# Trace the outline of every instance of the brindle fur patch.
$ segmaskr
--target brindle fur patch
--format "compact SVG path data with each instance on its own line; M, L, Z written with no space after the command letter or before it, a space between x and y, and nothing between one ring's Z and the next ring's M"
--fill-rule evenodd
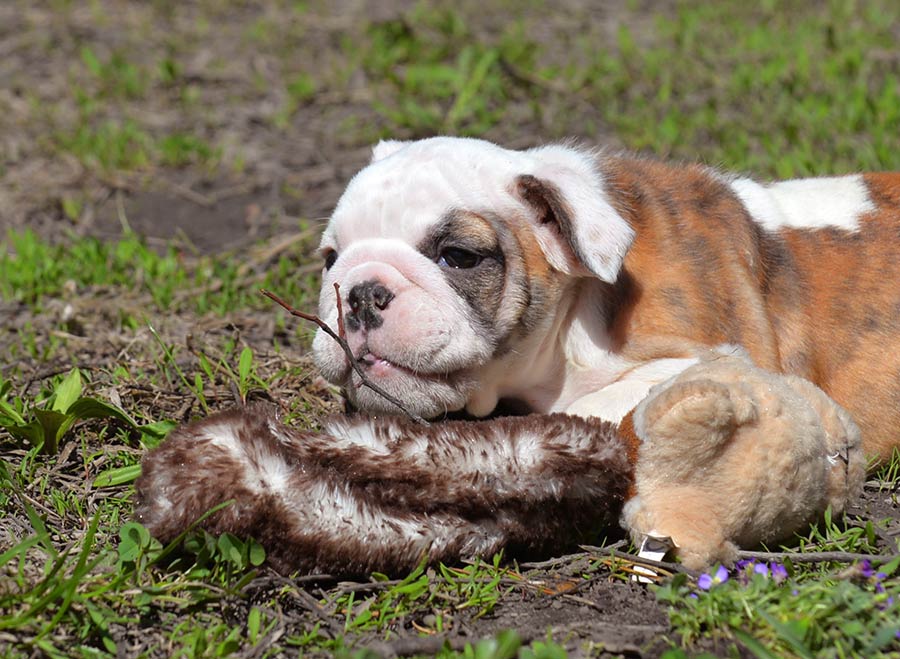
M900 427L900 409L893 403L899 385L892 377L900 368L900 333L895 322L885 322L900 306L900 174L870 174L862 177L875 210L859 217L859 230L786 228L769 232L753 219L721 175L698 165L673 165L628 157L603 157L600 162L612 203L632 226L639 227L637 238L626 258L622 276L630 277L632 294L617 304L610 330L625 355L646 353L642 346L664 344L666 339L710 345L739 341L759 366L798 375L812 380L851 412L862 430L865 449L870 455L886 456L897 443L895 428ZM685 305L671 293L676 289L684 291Z

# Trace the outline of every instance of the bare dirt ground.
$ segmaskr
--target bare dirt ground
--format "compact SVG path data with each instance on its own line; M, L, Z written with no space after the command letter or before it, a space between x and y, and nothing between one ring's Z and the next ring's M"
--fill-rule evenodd
M33 3L22 0L0 4L0 230L28 227L55 243L71 235L117 239L126 224L153 245L176 244L186 255L230 253L226 258L250 261L252 276L269 267L282 239L317 267L312 234L294 243L302 217L315 223L326 218L350 177L367 161L371 143L379 136L416 137L415 129L394 124L373 108L386 83L371 78L354 58L367 56L352 47L370 24L409 17L410 2L315 2L298 15L281 3L190 3L170 2ZM573 593L514 584L491 614L478 618L460 612L446 635L455 646L511 627L528 640L551 636L576 654L584 651L586 640L595 656L657 657L671 644L667 611L646 587L611 577L609 571L591 566L591 554L584 553L524 572L530 580L554 584L590 572L595 576ZM46 377L77 364L101 378L123 361L150 381L162 371L147 330L121 326L125 311L147 309L147 298L127 290L75 290L66 298L47 302L38 313L23 303L0 302L0 355L5 355L26 326L45 342L55 336L62 344L48 361L0 358L0 367L20 370L24 396L35 392ZM274 377L266 398L303 401L309 416L340 410L340 398L317 378L306 356L307 342L256 309L203 317L186 310L153 318L156 327L172 344L205 346L214 353L226 338L252 346L258 358L260 375ZM99 167L63 143L83 125L131 116L152 136L177 132L200 136L219 150L217 159L171 165L153 157L139 167ZM548 93L537 111L530 95L513 84L500 119L483 134L487 138L520 148L569 134L620 146L592 107ZM527 38L542 44L542 57L550 61L575 31L588 40L612 39L622 19L626 2L591 3L570 0L554 4L553 11L521 9ZM129 410L154 418L185 420L200 413L196 403L169 373L170 388L136 382L104 391ZM84 71L85 45L103 61L118 53L137 67L144 91L132 97L109 88L109 81ZM505 27L510 5L501 3L461 3L470 38L496 42ZM420 637L408 619L388 642L374 632L356 640L386 654L432 653L438 640ZM85 486L84 457L92 448L70 444L53 467L52 485L91 497ZM900 513L887 494L866 492L851 516L855 523L891 517L894 525L881 531L887 544L898 534ZM630 3L629 24L638 41L651 28L654 14L672 11L669 1ZM296 631L322 622L308 605L284 602L284 628ZM123 628L117 632L131 654L154 637L153 620L142 629ZM251 585L249 602L265 599L279 588L280 578L265 574ZM286 82L301 74L312 78L317 92L296 100L286 90ZM213 410L233 405L235 394L225 386L207 396ZM154 82L166 56L179 63L176 81ZM87 120L79 91L105 105ZM329 583L308 588L315 597L342 586ZM299 364L307 366L299 375L272 375ZM11 529L20 538L29 532L24 518ZM47 509L61 528L77 524ZM248 602L225 603L241 616ZM65 212L72 199L79 205L77 213ZM178 358L193 359L188 348ZM703 648L716 651L715 640Z

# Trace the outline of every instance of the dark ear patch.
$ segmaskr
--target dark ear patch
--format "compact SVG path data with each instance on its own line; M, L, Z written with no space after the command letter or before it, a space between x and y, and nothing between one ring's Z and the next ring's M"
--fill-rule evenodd
M519 196L537 211L540 224L554 224L558 229L561 235L579 262L585 263L586 259L578 244L574 234L573 212L564 199L559 189L551 183L531 175L520 175L516 180Z
M560 225L561 231L563 223L571 228L572 211L566 205L558 188L551 183L542 180L532 175L522 175L517 178L517 185L520 196L538 212L541 224L552 222Z

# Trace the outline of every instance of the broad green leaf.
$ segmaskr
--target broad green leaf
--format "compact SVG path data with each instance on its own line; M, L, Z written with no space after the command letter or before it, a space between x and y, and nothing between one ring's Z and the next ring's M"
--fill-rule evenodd
M9 403L4 400L0 399L0 426L7 427L13 425L26 425L26 421Z
M82 386L81 377L79 369L74 368L56 388L54 400L51 409L56 412L63 413L67 413L70 407L80 396L82 392Z
M248 557L250 564L255 567L260 566L265 560L265 548L253 539L248 540Z
M112 468L105 470L96 476L92 484L93 488L117 486L132 482L140 476L141 470L141 466L137 464L123 467Z
M130 415L121 408L113 404L96 399L85 397L81 397L68 408L67 413L78 419L99 418L114 418L121 421L132 428L136 428L138 424Z
M22 425L10 426L6 427L7 431L16 438L26 441L33 446L42 446L44 442L44 429L39 421L35 420Z
M51 455L58 451L59 438L71 424L72 420L69 416L58 411L50 410L34 409L33 413L42 430L43 453Z
M252 366L253 356L253 352L249 347L245 347L242 351L239 360L239 378L241 385L247 382L249 378Z
M172 420L165 419L152 423L137 427L141 434L141 444L146 449L150 449L156 447L172 430L178 426L178 423Z
M58 451L62 439L78 419L74 416L66 414L62 422L57 429L54 441L55 446L54 451Z
M247 627L248 635L251 645L255 645L259 636L259 632L261 627L261 613L257 606L253 606L247 616Z
M224 533L218 538L217 545L219 551L223 558L235 566L240 568L244 566L243 553L244 543L234 535L228 533Z
M900 565L900 555L889 562L881 566L877 571L882 572L889 576L893 575Z
M120 543L118 549L119 556L122 561L132 561L136 559L143 548L147 547L151 541L151 537L148 530L142 525L136 522L127 522L119 530Z

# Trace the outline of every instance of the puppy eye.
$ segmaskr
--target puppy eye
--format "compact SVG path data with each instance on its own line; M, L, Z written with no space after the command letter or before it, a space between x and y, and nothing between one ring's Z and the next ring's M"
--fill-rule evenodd
M325 259L324 266L326 270L330 270L338 258L338 253L334 250L330 250L325 254Z
M439 257L438 264L440 265L458 269L467 269L475 267L481 262L482 258L479 254L463 249L455 247L447 247L442 250Z

